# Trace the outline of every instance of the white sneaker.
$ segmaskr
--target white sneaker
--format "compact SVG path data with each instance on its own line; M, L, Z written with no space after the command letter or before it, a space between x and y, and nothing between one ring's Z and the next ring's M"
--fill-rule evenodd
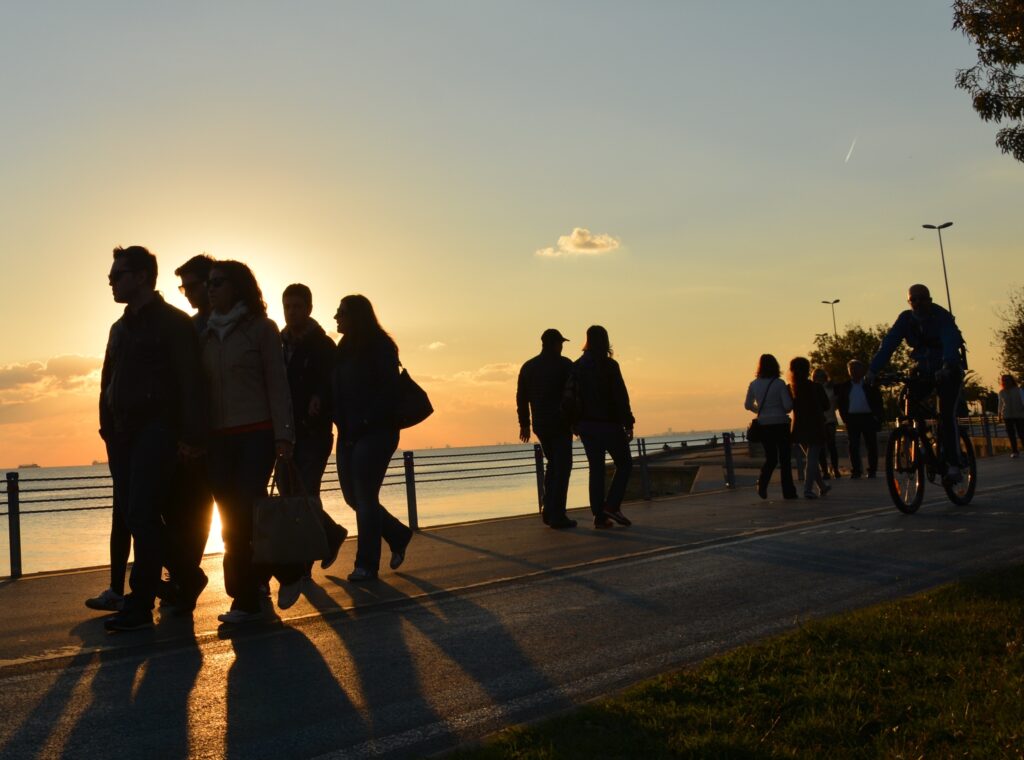
M296 603L300 596L302 587L301 580L289 584L281 584L279 588L277 604L280 609L285 610L290 608Z
M263 618L263 612L250 612L239 609L235 609L218 615L218 620L226 624L239 624L256 621Z
M118 611L122 610L124 602L124 596L114 591L110 588L107 588L97 596L85 600L85 605L91 609L105 611Z
M1012 459L1017 459L1018 457L1018 453L1014 452L1012 453L1011 453L1009 458Z

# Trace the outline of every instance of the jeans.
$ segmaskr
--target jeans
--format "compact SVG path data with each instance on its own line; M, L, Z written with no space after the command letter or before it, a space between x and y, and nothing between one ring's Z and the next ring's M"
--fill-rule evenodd
M209 534L212 517L214 499L210 489L205 458L179 460L174 476L171 495L164 516L166 528L165 541L165 565L168 569L172 581L189 592L196 590L202 585L206 577L201 568L201 564Z
M543 516L545 522L556 522L566 516L567 494L573 463L572 442L572 433L538 436L546 462L544 481Z
M814 486L817 485L820 491L824 492L824 484L821 473L820 461L824 454L824 448L819 444L811 444L802 447L802 451L805 461L804 484L804 490L805 494L809 494L814 493Z
M152 610L163 566L163 527L162 518L177 458L177 445L175 436L167 423L151 422L137 432L122 434L115 434L108 445L109 463L113 481L115 516L128 530L134 543L135 557L129 580L130 593L125 601L125 610Z
M587 457L589 469L589 495L591 511L596 518L604 512L619 512L633 465L629 449L629 444L623 429L613 430L581 433L581 438ZM616 469L608 490L605 495L605 452L611 455Z
M878 456L877 436L878 424L876 419L872 413L849 413L846 419L851 467L851 474L857 478L862 472L860 452L860 444L862 437L866 445L867 453L867 470L869 475L873 475L877 472Z
M273 430L260 430L212 437L209 449L208 463L210 484L220 511L224 544L224 577L226 592L233 599L231 608L256 613L260 608L258 586L262 579L269 576L266 568L254 566L252 543L254 501L267 495L267 484L276 459L274 435ZM297 580L302 575L299 570L293 578L282 582Z
M336 455L339 482L345 502L356 512L358 536L355 566L376 573L379 569L382 538L393 551L403 551L412 537L412 530L388 512L380 502L380 491L392 457L399 443L399 429L379 429L368 432L352 443L339 440Z
M1024 443L1024 418L1005 418L1004 421L1006 431L1010 441L1012 454L1018 454L1018 436Z
M831 422L826 422L826 446L821 448L819 461L822 474L827 476L830 471L829 466L829 457L831 461L831 472L835 477L839 477L838 451L836 443L836 424Z
M762 425L762 443L765 453L765 461L762 466L759 478L759 487L765 490L776 467L780 467L780 474L783 496L790 498L797 496L793 478L791 452L790 425L786 423Z
M956 376L939 382L929 379L920 378L911 383L909 397L910 408L915 411L921 409L921 402L934 392L938 393L938 414L940 422L940 430L941 442L947 464L956 468L960 467L959 455L960 449L957 409L960 398L962 377Z

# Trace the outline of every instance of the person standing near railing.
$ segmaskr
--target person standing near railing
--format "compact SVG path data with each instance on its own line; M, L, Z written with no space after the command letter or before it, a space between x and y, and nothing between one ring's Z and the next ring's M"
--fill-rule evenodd
M131 590L119 612L104 622L108 631L128 631L153 626L152 610L159 585L163 560L163 516L178 456L193 457L201 454L205 433L202 405L195 402L203 397L197 338L189 316L167 304L156 290L157 258L141 245L115 249L109 279L114 301L125 304L125 313L111 328L101 375L100 432L106 444L113 481L115 518L126 524L134 543L135 557L129 583Z
M380 324L370 301L363 295L348 295L342 299L335 315L338 332L342 334L337 350L332 379L334 415L338 431L336 459L339 480L344 500L356 512L358 536L354 570L347 577L352 582L372 581L377 578L381 556L381 540L391 548L390 569L397 570L403 562L413 531L390 513L380 502L380 493L389 464L399 444L400 430L398 419L399 381L399 353L396 343Z
M575 362L567 386L567 395L574 397L573 404L577 406L575 428L581 439L587 456L589 472L589 498L595 529L613 528L613 521L627 527L632 523L620 510L633 464L628 445L632 439L635 419L631 410L628 392L618 363L614 360L608 332L603 326L594 325L588 328L582 357ZM612 457L616 472L606 494L604 488L606 452Z
M299 494L304 490L307 495L319 498L323 476L333 445L331 379L336 345L312 316L312 292L305 284L295 283L286 287L281 297L286 325L281 334L282 344L295 418L296 440L293 460L302 483L293 483L291 468L285 468L277 475L282 494ZM341 546L347 535L347 530L335 522L325 510L320 510L320 516L328 542L328 555L320 562L322 570L329 568L336 559ZM311 573L312 562L305 567L307 578Z
M785 499L798 499L793 479L791 433L789 413L793 410L793 400L786 383L781 380L781 367L773 354L762 354L759 358L754 380L749 384L743 408L755 413L761 430L761 444L766 455L756 485L756 490L760 498L767 499L768 495L767 489L775 468L779 466L782 492Z
M1012 374L1003 374L1000 379L1000 390L998 394L998 414L1003 421L1011 444L1011 458L1015 459L1019 457L1018 444L1018 436L1024 443L1024 398Z
M543 332L541 338L542 346L541 353L525 362L518 376L516 398L520 442L527 443L530 439L531 415L533 432L537 435L546 461L542 518L544 523L555 529L576 528L577 522L566 516L567 494L572 468L572 431L560 407L566 382L573 368L572 360L562 356L563 344L567 341L557 329L550 328Z
M208 288L212 312L202 339L202 359L207 380L211 431L208 463L210 483L220 511L224 542L224 577L226 591L232 600L230 609L217 618L228 626L262 619L259 586L273 574L279 580L278 607L286 610L296 602L301 592L302 565L294 564L271 566L253 564L253 510L256 499L266 496L268 482L277 458L291 458L294 444L294 426L290 395L278 328L268 316L259 286L250 268L239 261L218 261L210 271Z

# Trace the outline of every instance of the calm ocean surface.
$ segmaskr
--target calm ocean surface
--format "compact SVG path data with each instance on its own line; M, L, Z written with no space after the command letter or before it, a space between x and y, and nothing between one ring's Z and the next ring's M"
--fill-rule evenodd
M111 514L111 488L107 465L20 469L22 566L25 573L108 565L108 545ZM423 527L538 512L536 480L532 445L511 445L424 450L415 452L419 525ZM342 501L333 459L328 464L321 495L326 511L355 535L355 513ZM381 497L382 503L405 523L408 516L403 464L400 452L393 461ZM574 469L569 492L569 507L588 504L585 456L578 441L574 443ZM704 441L714 433L697 433L646 437L648 451L653 453L669 442L674 449L682 441ZM8 517L0 517L0 577L10 573ZM212 553L223 551L219 520L216 512L206 551ZM0 511L7 512L6 485L0 495ZM45 499L60 499L56 502L29 503ZM76 508L81 511L46 511Z

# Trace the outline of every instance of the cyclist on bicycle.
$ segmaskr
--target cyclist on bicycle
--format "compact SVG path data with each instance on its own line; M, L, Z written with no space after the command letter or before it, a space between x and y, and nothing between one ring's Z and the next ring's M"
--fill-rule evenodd
M952 314L932 301L928 288L920 283L909 287L908 300L911 308L901 313L883 340L879 349L871 361L865 382L871 383L903 340L911 347L911 357L916 363L914 375L909 385L910 410L918 411L921 403L934 391L938 392L941 441L945 456L946 472L942 477L946 484L960 481L959 438L957 423L957 409L966 365L964 340Z

